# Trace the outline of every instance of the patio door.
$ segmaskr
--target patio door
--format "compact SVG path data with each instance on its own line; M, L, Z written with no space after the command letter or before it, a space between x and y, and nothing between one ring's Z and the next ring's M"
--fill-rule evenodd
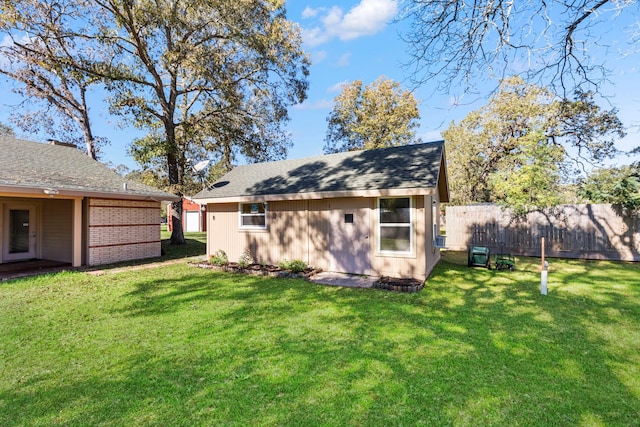
M4 212L4 224L3 261L15 261L36 258L36 235L35 206L31 205L20 205L6 204Z

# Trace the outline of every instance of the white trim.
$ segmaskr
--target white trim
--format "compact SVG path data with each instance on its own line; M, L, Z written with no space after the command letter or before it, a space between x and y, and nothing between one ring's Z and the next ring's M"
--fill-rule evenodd
M268 207L266 203L252 202L254 203L238 203L238 225L240 230L266 230L268 225L267 221L267 217ZM242 206L251 204L262 204L264 211L263 213L256 213L258 214L250 213L246 214L242 212ZM253 217L260 217L264 216L264 226L256 225L243 225L242 220L243 217Z
M381 197L377 199L376 210L377 238L377 253L381 255L413 255L415 251L415 247L414 244L415 240L414 236L415 232L414 220L415 216L415 210L413 197L405 195L401 197ZM410 216L409 223L380 223L380 201L383 199L409 199L409 210ZM385 250L381 249L381 229L385 227L405 227L409 228L409 251L399 251Z
M194 201L201 204L241 203L274 201L313 200L337 198L353 198L357 197L370 198L403 198L421 195L435 195L438 190L437 186L430 188L386 189L318 192L279 194L238 196L220 197L206 197L200 198L194 197Z

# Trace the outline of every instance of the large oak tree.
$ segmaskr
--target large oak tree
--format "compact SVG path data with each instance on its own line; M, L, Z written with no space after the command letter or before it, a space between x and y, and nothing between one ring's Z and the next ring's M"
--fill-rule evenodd
M66 21L61 33L78 47L64 65L78 74L100 79L108 92L111 112L121 116L135 126L147 130L147 136L137 139L132 146L134 157L145 166L161 164L165 172L169 190L180 197L185 193L185 180L194 164L207 157L220 161L228 168L238 154L251 162L285 157L290 143L282 126L288 119L288 106L305 100L307 90L308 60L302 49L299 28L287 20L283 0L62 0L46 3L71 5L79 19ZM180 202L174 202L171 243L184 243L181 221L182 207ZM30 0L23 0L14 8L25 20Z
M404 145L417 142L415 131L419 124L419 116L418 103L411 92L401 88L400 84L381 76L371 84L364 86L361 80L357 80L344 85L342 91L334 100L334 106L327 120L328 124L324 149L325 153L330 153Z
M503 81L499 92L492 96L487 105L470 113L460 123L452 123L443 134L447 142L448 169L452 203L459 204L486 202L496 202L512 208L519 213L551 206L559 202L560 186L564 172L578 173L585 164L595 164L616 154L614 143L617 138L624 136L623 127L614 110L603 110L594 103L590 94L578 93L574 99L563 99L552 94L548 89L535 85L527 84L517 76Z

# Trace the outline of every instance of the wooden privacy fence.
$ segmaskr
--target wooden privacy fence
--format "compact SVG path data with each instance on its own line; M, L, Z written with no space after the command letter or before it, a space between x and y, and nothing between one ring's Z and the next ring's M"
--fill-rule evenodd
M503 252L521 255L541 256L541 238L545 237L545 255L552 257L640 261L640 215L624 214L621 209L611 205L563 205L540 212L534 212L522 217L518 217L496 205L449 206L446 209L446 245L451 250L465 250L470 246L482 246L489 247L493 253Z

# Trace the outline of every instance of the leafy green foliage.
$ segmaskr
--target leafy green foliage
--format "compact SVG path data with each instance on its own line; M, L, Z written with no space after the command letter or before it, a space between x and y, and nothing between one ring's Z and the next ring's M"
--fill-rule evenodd
M569 170L569 163L598 162L615 154L614 142L616 138L624 136L623 126L617 118L615 110L604 111L594 104L591 94L576 94L576 100L559 100L545 88L527 84L519 78L513 77L504 81L499 92L492 97L488 105L470 113L459 123L452 123L443 134L447 142L448 170L452 204L465 204L477 202L496 202L511 208L520 213L547 207L563 202L561 185L563 175Z
M578 195L588 201L595 203L608 203L621 206L633 212L640 211L640 164L636 164L627 166L598 169L589 174L587 178L580 181L578 188Z
M224 266L228 264L229 262L227 254L222 250L218 250L210 257L209 262L212 264L219 266Z
M381 76L374 82L363 88L363 82L358 80L344 86L342 92L334 100L334 107L327 119L328 127L325 139L324 153L332 153L410 144L416 142L415 130L419 125L419 117L418 104L410 91L401 89L400 84Z
M238 265L242 268L246 268L248 267L255 262L255 260L249 250L245 250L241 255L238 261Z
M289 271L292 273L298 273L302 272L308 268L307 263L302 260L294 260L290 261L284 260L277 263L278 267L284 270Z

